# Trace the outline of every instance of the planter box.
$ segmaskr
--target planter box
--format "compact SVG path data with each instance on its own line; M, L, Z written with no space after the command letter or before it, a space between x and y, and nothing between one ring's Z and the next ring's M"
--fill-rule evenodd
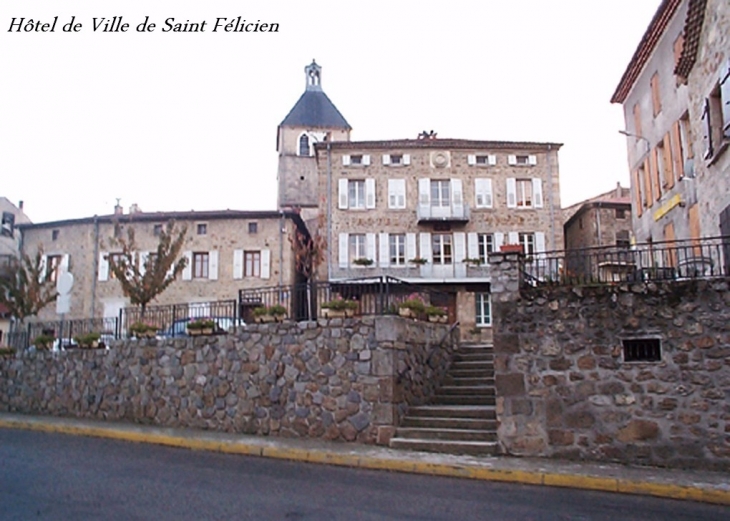
M270 323L275 321L275 317L272 315L265 314L267 315L263 315L257 316L255 318L255 322L258 323Z
M523 245L519 244L504 244L500 247L500 251L504 253L518 253L523 254L524 250Z
M350 309L338 310L326 308L323 308L321 313L323 318L350 318L354 317L354 310Z
M415 312L409 308L399 308L399 314L401 317L408 318L417 318L417 316Z
M432 315L428 317L428 321L434 323L448 323L448 316L444 315L442 316Z

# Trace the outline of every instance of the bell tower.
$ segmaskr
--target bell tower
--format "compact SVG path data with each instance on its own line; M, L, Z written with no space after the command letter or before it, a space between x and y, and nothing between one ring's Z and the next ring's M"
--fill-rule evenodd
M314 144L330 141L349 141L351 128L344 118L322 89L322 68L313 60L305 69L305 91L278 127L277 131L278 173L278 209L302 208L304 214L305 209L315 209L311 212L315 216L318 203L317 163L314 154Z

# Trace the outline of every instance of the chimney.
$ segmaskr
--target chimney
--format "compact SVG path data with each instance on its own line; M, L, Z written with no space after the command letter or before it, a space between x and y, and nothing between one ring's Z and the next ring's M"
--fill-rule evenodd
M123 215L123 208L120 204L120 200L121 199L117 198L117 203L114 207L114 215Z
M138 204L137 203L133 203L130 207L129 212L131 214L142 213L142 211Z
M18 209L22 211L24 206L24 201L22 200L20 200L18 204Z
M620 182L617 182L616 192L616 196L617 198L621 198L623 194L623 191Z

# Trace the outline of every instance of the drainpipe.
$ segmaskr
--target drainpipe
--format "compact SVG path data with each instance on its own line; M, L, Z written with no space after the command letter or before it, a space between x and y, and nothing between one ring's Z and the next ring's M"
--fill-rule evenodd
M597 246L602 246L601 233L601 228L600 213L601 207L600 202L596 207L596 217L597 239Z
M554 203L552 179L552 166L550 154L552 149L551 144L548 144L547 164L548 168L548 177L547 190L549 202L549 213L550 227L551 245L550 249L555 250L557 249L556 243Z
M331 202L332 196L332 174L331 151L331 145L329 141L327 143L327 267L328 281L332 281L332 206Z
M91 285L91 317L95 316L96 294L96 288L98 276L99 243L99 225L98 218L95 214L94 219L94 253L93 264L94 268Z
M283 273L284 269L283 262L283 244L285 228L285 220L284 211L280 210L279 240L279 286L283 288Z

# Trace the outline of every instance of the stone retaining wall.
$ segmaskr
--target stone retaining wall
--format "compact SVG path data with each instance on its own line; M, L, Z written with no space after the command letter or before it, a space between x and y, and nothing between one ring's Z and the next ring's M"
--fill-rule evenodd
M730 469L730 292L727 281L674 281L591 287L532 288L520 291L508 283L518 276L516 259L496 255L493 266L499 270L494 298L495 336L495 366L500 444L508 454L613 461L676 467ZM660 338L662 359L657 362L627 362L624 357L623 340L640 338Z
M445 373L452 348L448 326L404 320L398 317L364 317L314 322L251 325L233 334L185 339L120 341L107 350L71 350L59 353L40 352L24 354L15 358L0 358L0 410L107 420L120 420L174 427L192 427L232 432L366 442L386 441L408 405L425 402Z

